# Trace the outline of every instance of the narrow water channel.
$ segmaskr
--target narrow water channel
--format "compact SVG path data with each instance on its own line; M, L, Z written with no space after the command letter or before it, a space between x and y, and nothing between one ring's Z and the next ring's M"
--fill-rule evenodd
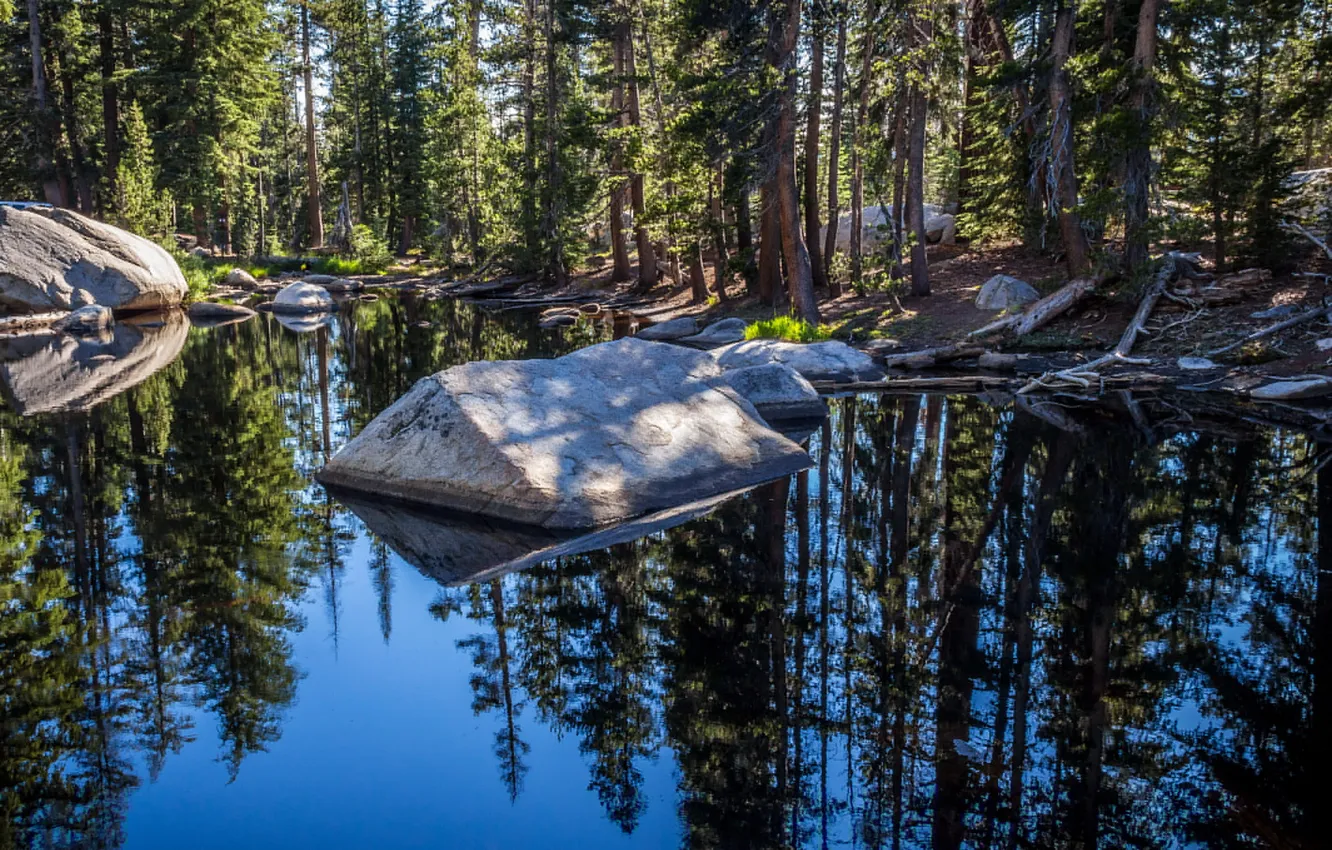
M1326 449L1301 433L1216 421L1149 433L1117 419L1083 418L1082 431L1061 430L997 398L890 395L841 398L808 445L816 465L665 530L475 581L416 568L450 533L413 520L411 541L371 529L312 480L327 457L422 376L467 360L552 356L614 335L606 322L543 332L529 314L491 316L458 302L389 298L346 304L334 320L292 330L269 316L209 330L150 319L102 341L0 340L0 846L600 848L1317 847L1327 833L1317 777L1332 755L1332 473Z

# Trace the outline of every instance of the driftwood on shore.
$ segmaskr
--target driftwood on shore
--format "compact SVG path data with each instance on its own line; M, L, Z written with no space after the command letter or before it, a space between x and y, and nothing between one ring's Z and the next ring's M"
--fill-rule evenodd
M1320 317L1329 316L1332 309L1325 304L1321 305L1259 330L1235 342L1208 352L1208 356L1213 356L1233 350L1246 344L1266 337L1279 332L1314 320Z

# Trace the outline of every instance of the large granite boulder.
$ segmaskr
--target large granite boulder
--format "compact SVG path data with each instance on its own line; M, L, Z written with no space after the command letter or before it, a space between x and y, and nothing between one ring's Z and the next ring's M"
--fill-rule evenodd
M768 339L759 339L741 342L715 349L710 353L725 371L774 363L784 364L809 381L824 381L847 382L876 380L883 377L883 371L866 352L855 349L839 341L804 344Z
M593 346L554 360L472 362L424 378L336 454L318 477L326 484L427 505L560 529L586 528L612 523L748 487L809 467L809 456L795 443L768 427L751 404L721 380L720 369L707 355L663 344L629 338Z
M181 353L191 325L181 311L171 311L160 315L152 314L117 322L101 337L78 337L62 334L32 334L0 340L0 382L10 403L20 415L84 411L140 383L172 362Z
M69 310L94 303L118 311L140 311L179 305L188 292L188 285L175 261L166 250L145 238L60 208L13 208L0 206L0 303L21 312L40 312L55 309Z
M1021 308L1040 299L1040 293L1028 283L1017 278L1002 273L993 276L983 284L977 297L976 306L981 309L996 311Z
M303 314L330 312L336 310L336 303L323 287L306 281L291 284L283 288L275 297L269 306L274 313Z

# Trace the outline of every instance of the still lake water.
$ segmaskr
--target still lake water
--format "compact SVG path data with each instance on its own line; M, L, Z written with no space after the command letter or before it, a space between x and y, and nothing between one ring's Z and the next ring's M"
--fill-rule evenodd
M551 356L614 334L605 324L549 333L513 313L495 319L457 302L391 298L346 305L331 324L297 333L266 316L225 328L123 327L111 344L0 344L0 847L263 848L1316 847L1330 835L1320 781L1332 752L1332 467L1309 436L1237 423L1144 431L1097 415L1072 433L989 398L892 395L839 399L810 446L814 469L753 491L669 530L489 580L448 586L423 574L311 480L329 455L421 376L470 359Z

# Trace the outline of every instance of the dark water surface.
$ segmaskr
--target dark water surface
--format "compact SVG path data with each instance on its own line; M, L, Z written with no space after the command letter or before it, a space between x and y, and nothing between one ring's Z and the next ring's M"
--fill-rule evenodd
M346 306L333 323L298 334L266 316L227 328L124 327L108 342L0 343L0 815L0 847L240 848L245 847L653 848L838 847L1320 847L1329 833L1320 777L1332 753L1332 468L1308 436L1238 423L1152 430L1093 415L1074 433L991 399L889 395L841 399L810 443L815 469L748 493L674 528L488 580L448 586L423 574L366 527L311 480L328 455L424 374L471 359L549 356L612 335L604 324L546 333L521 316L489 319L464 304L389 299Z

